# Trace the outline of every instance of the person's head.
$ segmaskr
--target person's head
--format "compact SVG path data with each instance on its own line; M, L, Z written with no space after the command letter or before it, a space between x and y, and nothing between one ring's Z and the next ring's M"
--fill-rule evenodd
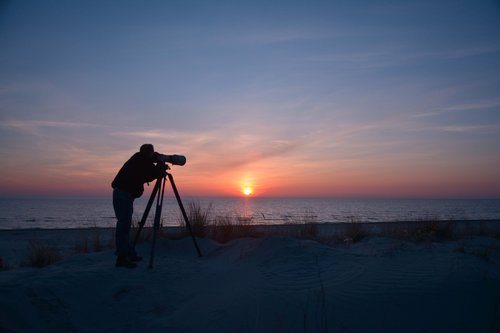
M154 148L152 144L143 144L140 148L140 153L149 158L153 158L154 152Z

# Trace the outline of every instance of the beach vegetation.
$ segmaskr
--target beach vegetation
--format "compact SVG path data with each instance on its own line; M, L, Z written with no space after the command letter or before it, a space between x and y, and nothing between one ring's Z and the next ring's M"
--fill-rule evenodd
M135 225L131 228L130 237L131 241L133 241L137 238L137 244L143 243L152 239L153 229L152 227L143 227L141 231L139 225ZM140 234L139 232L140 229Z
M212 228L211 229L211 238L220 243L225 243L233 239L234 237L236 226L231 217L227 216L219 216L214 219Z
M6 262L3 258L3 257L0 256L0 271L4 271L9 269L9 268Z
M457 253L461 253L465 254L466 253L465 249L465 245L466 244L462 243L453 251Z
M50 244L45 243L38 240L31 240L28 245L28 257L27 266L36 267L41 268L52 264L58 261L62 260L62 256L58 248Z
M349 244L358 242L363 239L366 235L361 226L361 224L355 221L350 221L345 224L345 227L343 241L344 243Z
M89 247L89 240L87 235L82 235L80 238L79 243L78 241L75 245L75 252L78 253L88 253L90 252Z
M491 262L492 260L492 256L494 252L495 248L493 245L488 245L490 246L486 246L482 247L471 253L472 254L488 262Z
M207 237L221 243L224 243L234 239L245 237L258 237L260 234L255 231L255 225L252 224L253 218L246 216L233 216L225 215L212 217L212 203L205 207L203 207L197 202L189 202L187 206L187 215L194 237ZM189 231L185 228L178 236L187 236ZM185 221L181 215L179 218L180 225L186 227Z
M100 229L96 228L94 228L91 237L92 245L94 252L100 252L104 250L105 248L101 238Z
M452 221L442 221L438 220L426 219L427 220L417 221L417 227L412 234L413 241L420 242L432 242L437 241L452 240L454 235L452 225Z
M268 231L261 226L252 223L252 217L246 217L227 215L219 215L213 216L213 204L203 207L199 202L188 202L186 211L194 237L209 238L221 243L225 243L232 240L245 237L280 236L317 241L326 245L333 246L337 244L352 244L360 241L365 238L373 236L387 237L415 243L428 243L455 240L465 237L483 234L491 237L499 234L498 230L494 231L480 225L471 225L467 224L457 229L453 220L442 220L432 217L412 222L393 223L390 227L377 230L369 228L369 224L363 223L355 216L350 216L345 223L338 223L338 228L322 227L326 224L319 222L316 214L311 210L307 210L301 216L283 215L287 217L283 228L273 228ZM180 214L178 220L181 228L176 230L169 230L162 227L158 232L157 237L177 239L189 236L189 231L186 227L184 219ZM152 240L153 228L145 226L137 243ZM132 231L132 240L137 230L137 226Z
M465 244L461 243L453 252L466 254L475 256L486 261L487 262L491 262L493 261L492 257L494 253L497 248L495 244L493 243L489 245L483 245L479 247L475 247L466 249Z
M211 202L206 208L202 207L200 203L192 201L188 203L187 215L193 234L197 237L203 237L207 236L207 226L209 225L211 212L212 212L212 206ZM186 226L186 224L183 217L181 215L180 219L182 225Z
M256 226L248 222L247 220L236 217L226 216L216 216L210 223L208 227L209 232L206 236L220 243L225 243L235 239L246 237L258 237L263 235L258 232Z
M107 243L102 236L102 229L97 227L86 229L81 231L79 240L77 242L74 247L76 253L82 253L101 252L109 249L114 246L114 232L113 230L112 235Z
M303 214L291 220L290 223L294 225L294 237L301 239L313 240L317 240L319 235L319 230L318 216L312 211L314 210L307 208Z
M297 234L296 237L301 239L316 240L318 239L319 235L318 227L318 223L316 222L306 222L308 223L304 223L300 224L296 234Z

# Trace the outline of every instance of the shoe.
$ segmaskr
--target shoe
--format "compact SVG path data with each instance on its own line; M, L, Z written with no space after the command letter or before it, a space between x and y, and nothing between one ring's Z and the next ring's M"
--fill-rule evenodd
M128 260L129 260L133 262L137 262L142 260L143 259L142 257L137 255L138 254L132 254L134 255L130 255L128 256Z
M116 261L115 267L135 268L137 266L136 264L125 257L123 256L119 256Z

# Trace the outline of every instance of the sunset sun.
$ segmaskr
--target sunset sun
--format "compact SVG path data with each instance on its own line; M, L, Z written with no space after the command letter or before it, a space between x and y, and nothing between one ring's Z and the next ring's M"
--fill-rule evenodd
M247 186L242 189L242 193L246 196L248 196L252 194L253 193L253 189L251 187Z

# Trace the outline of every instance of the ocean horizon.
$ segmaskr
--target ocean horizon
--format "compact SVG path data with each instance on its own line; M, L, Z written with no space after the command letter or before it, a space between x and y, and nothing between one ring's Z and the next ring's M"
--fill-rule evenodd
M362 198L270 197L182 197L183 204L187 211L192 202L209 211L209 219L230 218L236 221L253 224L279 224L316 222L321 223L414 221L427 220L493 220L500 219L500 199L408 199ZM111 196L43 196L7 197L0 197L0 229L67 229L96 227L101 228L114 227L116 221L113 209ZM175 197L166 195L163 203L162 226L177 226L182 224L182 217ZM145 195L134 202L134 223L140 221L150 195ZM151 225L154 214L154 205L149 215L147 225Z

